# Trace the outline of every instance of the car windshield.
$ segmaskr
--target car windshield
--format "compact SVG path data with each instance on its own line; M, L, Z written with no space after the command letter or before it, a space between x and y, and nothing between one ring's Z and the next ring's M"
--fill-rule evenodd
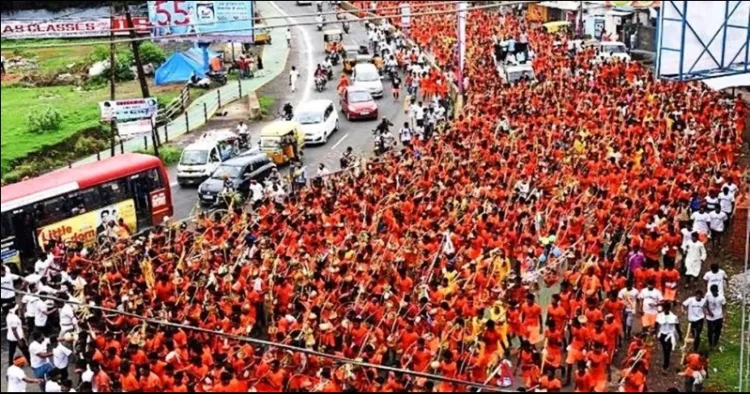
M236 179L240 177L242 169L240 167L232 166L221 166L213 173L212 178L215 179Z
M303 125L314 124L322 123L322 114L320 113L315 113L310 112L306 113L300 113L298 116L298 122Z
M367 82L372 82L381 80L379 75L376 71L372 70L363 70L365 71L357 72L357 74L356 81Z
M529 78L533 78L533 74L529 71L523 70L518 70L520 71L516 71L508 72L508 82L512 83L515 82L519 81L523 76L528 76Z
M602 47L602 51L605 53L612 53L617 54L622 53L626 53L626 48L622 45L607 45Z
M261 142L261 148L264 149L275 149L279 148L280 144L280 140L279 138L269 137L262 137Z
M183 165L206 165L208 158L208 150L185 150L182 155L180 163Z
M372 97L371 97L370 93L362 91L354 91L349 93L349 102L354 103L368 102L372 101Z

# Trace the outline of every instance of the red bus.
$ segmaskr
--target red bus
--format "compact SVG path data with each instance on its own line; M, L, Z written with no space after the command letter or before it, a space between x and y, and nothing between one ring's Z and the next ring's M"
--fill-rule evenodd
M1 188L2 242L2 261L11 267L15 265L21 272L23 263L36 257L45 247L49 240L68 242L75 241L90 245L95 244L108 225L113 221L131 234L135 234L162 222L164 217L173 215L168 173L163 163L154 156L135 154L126 154L76 168L59 170L39 177L6 186Z

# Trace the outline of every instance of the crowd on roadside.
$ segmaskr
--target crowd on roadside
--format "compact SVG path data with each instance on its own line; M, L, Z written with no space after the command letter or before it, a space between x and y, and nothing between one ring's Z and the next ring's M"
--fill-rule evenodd
M110 391L218 392L275 391L466 391L468 385L336 361L322 356L256 345L236 339L245 336L296 346L352 360L504 388L553 391L648 391L650 371L684 375L687 390L700 389L708 371L706 351L716 349L722 332L725 275L719 265L708 267L709 252L717 251L734 215L741 173L737 161L747 108L697 83L661 82L640 64L598 60L594 49L567 50L568 37L548 34L514 14L472 10L467 20L467 105L450 126L351 171L310 184L292 194L258 200L252 212L235 207L228 212L202 216L193 223L158 228L146 238L126 239L93 248L52 243L36 264L34 273L21 279L2 269L3 286L27 290L16 306L17 293L2 291L14 366L7 374L16 392L42 378L47 390ZM536 80L504 85L493 68L493 38L524 35L533 50ZM412 18L411 32L424 51L446 68L455 67L455 13ZM179 323L179 327L143 323L132 315ZM678 305L686 308L689 329L674 313ZM705 322L710 332L703 348L700 340ZM377 7L395 7L399 2L382 1ZM28 361L35 377L20 369ZM73 303L46 300L48 294ZM428 81L445 78L437 72ZM193 331L194 326L216 333Z

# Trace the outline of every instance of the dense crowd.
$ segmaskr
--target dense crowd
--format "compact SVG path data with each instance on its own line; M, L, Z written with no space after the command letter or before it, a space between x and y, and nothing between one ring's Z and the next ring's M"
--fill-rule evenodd
M707 252L719 248L734 211L740 173L736 162L746 107L699 84L659 81L640 64L600 60L593 49L568 50L568 36L547 34L515 14L473 10L468 18L467 105L449 127L344 174L313 182L292 194L272 193L249 210L233 207L226 213L200 216L195 223L159 228L147 237L91 248L52 244L36 265L36 272L23 280L30 292L8 317L15 390L36 381L22 376L25 354L37 378L46 379L47 391L70 389L74 381L80 391L246 392L256 391L465 391L466 385L333 361L321 356L254 345L224 336L148 324L133 317L86 307L93 305L233 335L265 339L355 360L505 388L589 391L647 391L649 370L674 374L679 367L689 389L699 389L707 371L700 341L704 321L709 323L708 349L716 348L721 332L725 275L719 266L707 267ZM536 55L533 62L537 80L504 86L494 69L493 38L526 36ZM416 41L444 67L455 67L455 14L413 17L411 31ZM683 333L675 307L685 307L690 329ZM69 298L78 304L45 301L39 294ZM76 376L67 378L68 360L74 360ZM687 298L681 284L701 289ZM15 278L2 269L4 287ZM382 1L377 7L397 7L398 2ZM18 339L33 332L28 346ZM443 79L438 72L426 78Z

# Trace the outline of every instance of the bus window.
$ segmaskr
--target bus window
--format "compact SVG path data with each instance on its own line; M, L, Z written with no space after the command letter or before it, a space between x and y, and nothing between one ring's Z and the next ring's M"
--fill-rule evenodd
M127 180L122 179L101 185L99 188L99 192L102 206L110 206L129 199L130 198L130 194Z
M69 217L74 207L65 196L60 196L34 205L33 211L36 222L39 226L44 226L61 221Z
M1 220L0 233L0 238L5 239L14 236L12 224L10 217L10 213L7 212L2 214Z
M95 210L107 205L103 205L98 192L97 188L92 188L77 192L71 193L68 198L69 205L71 208L71 213L75 216L83 214L87 212Z

